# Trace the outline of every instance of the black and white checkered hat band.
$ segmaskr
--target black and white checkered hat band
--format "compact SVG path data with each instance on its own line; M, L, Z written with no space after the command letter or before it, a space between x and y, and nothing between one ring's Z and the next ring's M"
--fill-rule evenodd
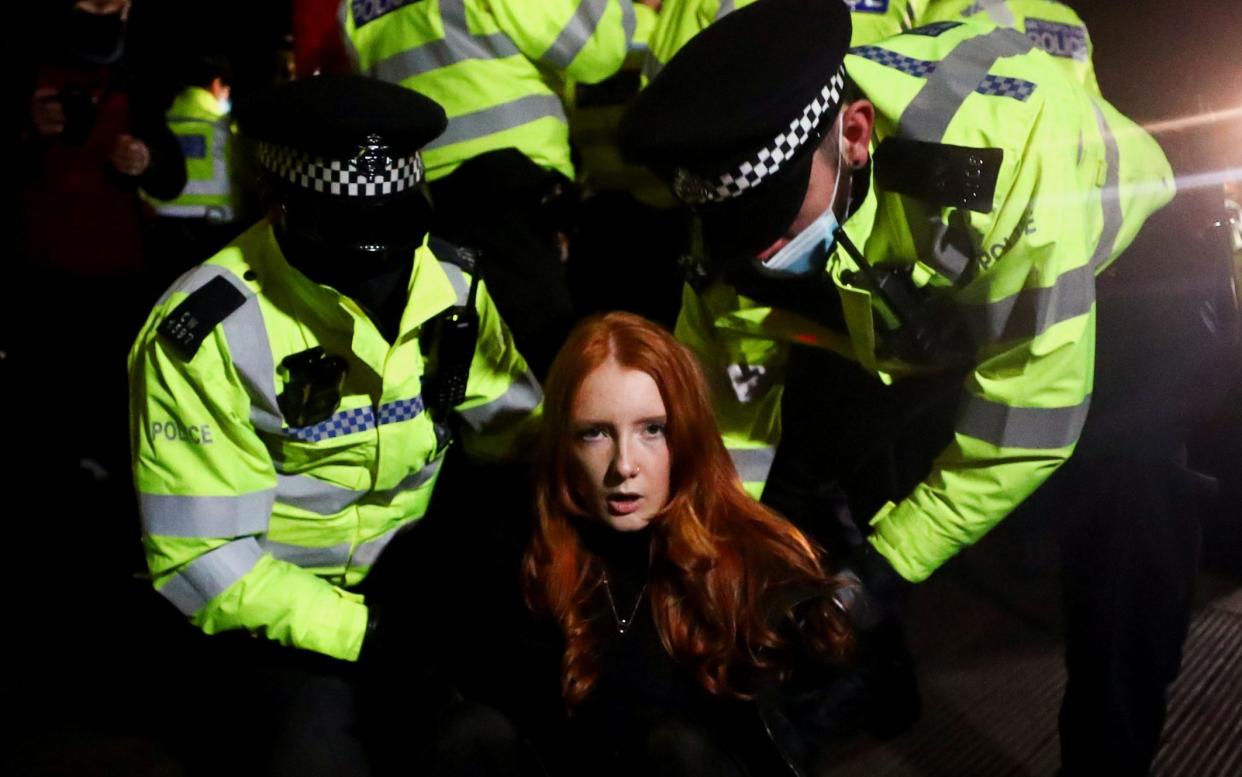
M721 202L738 196L761 183L765 178L779 172L783 163L791 158L813 137L817 137L816 132L824 115L833 116L841 101L845 82L845 72L843 64L838 71L797 118L790 122L787 129L776 136L771 143L739 166L719 176L702 178L683 168L676 171L673 183L674 191L678 198L690 205L698 205L710 202Z
M257 158L260 165L280 178L302 188L326 194L350 197L372 197L399 193L418 185L424 179L424 169L420 153L390 159L388 165L374 174L363 172L352 159L329 159L277 144L260 142L257 149Z

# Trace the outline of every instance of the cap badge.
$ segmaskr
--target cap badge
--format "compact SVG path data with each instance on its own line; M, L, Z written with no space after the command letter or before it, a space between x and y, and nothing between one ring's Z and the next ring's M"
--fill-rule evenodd
M386 176L388 172L394 165L394 161L387 146L379 135L373 133L367 135L354 158L353 163L357 171L364 176L375 177Z
M709 200L711 191L708 183L684 168L677 168L672 184L675 195L682 201L691 205L703 204Z

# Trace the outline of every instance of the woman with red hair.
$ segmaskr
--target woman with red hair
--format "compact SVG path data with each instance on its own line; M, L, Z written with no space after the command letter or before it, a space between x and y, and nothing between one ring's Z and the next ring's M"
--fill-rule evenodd
M849 592L844 582L825 573L822 552L802 531L746 495L716 428L705 381L691 354L661 327L631 314L612 313L587 319L574 330L553 364L546 384L545 417L538 453L535 533L523 559L523 583L529 606L558 624L562 644L561 691L576 746L591 757L593 774L753 776L803 772L813 746L840 729L849 708L845 665L854 638L842 602Z

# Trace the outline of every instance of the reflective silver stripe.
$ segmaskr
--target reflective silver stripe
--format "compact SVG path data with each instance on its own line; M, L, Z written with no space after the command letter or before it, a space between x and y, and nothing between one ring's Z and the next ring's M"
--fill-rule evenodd
M433 149L488 136L547 117L557 118L560 122L566 122L565 111L558 97L551 94L533 94L488 108L450 118L446 132L423 148Z
M735 0L721 0L719 7L713 21L718 20L732 12L736 9L736 4Z
M729 448L728 453L741 480L746 483L766 481L775 456L775 448L770 446L759 448Z
M162 536L196 538L226 538L266 532L276 495L275 488L238 496L181 496L143 493L139 495L142 524L145 533Z
M229 192L229 184L226 178L217 177L206 180L195 180L187 182L181 193L183 195L227 195Z
M1013 29L999 29L961 42L942 60L938 63L926 82L904 111L899 121L897 135L912 139L933 142L941 142L949 124L968 96L980 87L995 62L1002 57L1024 54L1034 46L1033 42Z
M535 376L528 370L521 378L516 381L500 396L485 404L467 409L456 409L459 415L475 433L484 431L491 427L505 425L514 416L525 415L539 405L543 397L541 388Z
M626 48L627 52L637 50L646 50L646 42L639 43L634 40L637 24L637 16L634 10L633 3L623 1L620 3L622 15L622 23L624 38L626 42Z
M581 0L573 16L562 29L557 38L542 56L541 61L558 68L567 68L591 39L609 5L610 0ZM621 0L621 5L633 16L632 3ZM631 36L627 38L627 44Z
M278 474L275 498L277 502L320 515L334 515L365 498L368 504L388 505L400 493L420 488L432 479L440 467L442 457L430 462L419 470L407 476L394 488L380 491L358 490L343 487L306 475L296 475Z
M1105 184L1101 192L1101 200L1103 223L1100 236L1090 263L1091 268L1097 271L1109 260L1123 221L1120 199L1119 166L1119 149L1115 138L1100 107L1093 100L1092 105L1105 146L1106 176Z
M981 10L986 11L988 18L995 24L999 26L1010 27L1015 27L1016 21L1013 12L1008 6L1006 0L977 0Z
M649 81L655 78L662 69L663 65L653 53L649 51L644 61L642 69L642 73Z
M465 305L468 300L469 284L464 272L461 268L450 262L445 262L441 261L440 266L444 271L448 278L457 296L456 303L458 306Z
M444 37L398 53L376 63L370 70L370 74L383 80L398 83L408 78L440 68L470 60L494 59L517 55L521 52L509 37L503 33L494 33L486 35L471 35L468 29L464 2L460 0L443 0L440 5L441 20L444 31Z
M1059 275L1053 286L1027 289L1003 299L984 304L963 306L963 311L978 344L1013 340L1034 338L1056 324L1089 313L1095 301L1095 287L1093 266L1084 265Z
M268 335L257 297L247 286L230 273L226 272L222 275L248 298L246 303L222 322L223 331L234 367L237 371L251 400L250 418L255 427L265 432L279 434L283 427L283 417L279 409L274 380L275 366Z
M277 542L262 538L259 542L261 548L275 558L305 568L346 566L350 559L351 546L347 543L326 547L308 547Z
M963 234L966 230L954 224L947 224L937 214L932 218L928 218L934 231L934 238L931 243L929 259L936 265L938 271L950 279L955 286L975 257L966 255L962 246L971 246L974 242L969 234Z
M366 495L368 491L345 488L307 475L297 475L277 474L276 498L278 502L321 515L333 515L342 511Z
M351 566L370 566L374 564L384 549L399 532L411 524L403 524L403 525L387 532L379 537L358 546L353 555Z
M258 429L271 433L280 433L283 423L277 403L274 381L274 363L263 317L254 292L229 271L215 265L203 265L185 276L178 283L179 289L190 295L215 277L222 277L230 283L246 298L246 302L223 321L221 325L233 363L251 400L251 420Z
M398 53L376 63L370 70L370 74L382 80L399 83L409 78L438 69L470 60L498 59L522 53L512 41L503 33L475 36L448 27L446 22L446 37Z
M158 590L184 614L190 616L197 612L251 570L262 556L262 551L256 540L248 537L226 544L203 555L193 561Z
M155 211L160 215L165 216L183 218L199 218L206 217L211 206L203 205L189 205L156 203Z
M982 398L968 393L960 410L956 428L957 433L987 442L997 447L1045 450L1065 448L1076 442L1086 419L1090 403L1090 396L1077 406L1057 408L1014 407Z

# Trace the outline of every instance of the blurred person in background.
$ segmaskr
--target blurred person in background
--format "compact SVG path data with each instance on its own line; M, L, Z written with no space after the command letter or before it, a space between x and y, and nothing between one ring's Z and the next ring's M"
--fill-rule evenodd
M6 293L17 299L41 295L55 312L33 327L12 318L5 329L18 382L37 380L50 407L70 408L94 430L69 440L36 434L42 467L69 466L57 471L64 477L80 464L96 478L125 471L123 363L125 350L140 323L146 304L142 236L146 213L138 192L174 198L185 185L185 170L180 149L156 106L143 103L123 65L130 0L82 0L46 9L45 44L30 76L26 110L28 118L18 159L19 237ZM81 391L76 375L92 374L92 390ZM9 303L5 315L14 316L26 306Z
M147 246L149 262L155 288L162 290L177 276L212 255L233 238L249 220L245 218L241 176L238 170L230 115L232 74L229 62L219 57L201 57L187 64L187 83L166 113L167 125L176 136L186 161L187 183L178 196L167 200L144 194L156 214Z

